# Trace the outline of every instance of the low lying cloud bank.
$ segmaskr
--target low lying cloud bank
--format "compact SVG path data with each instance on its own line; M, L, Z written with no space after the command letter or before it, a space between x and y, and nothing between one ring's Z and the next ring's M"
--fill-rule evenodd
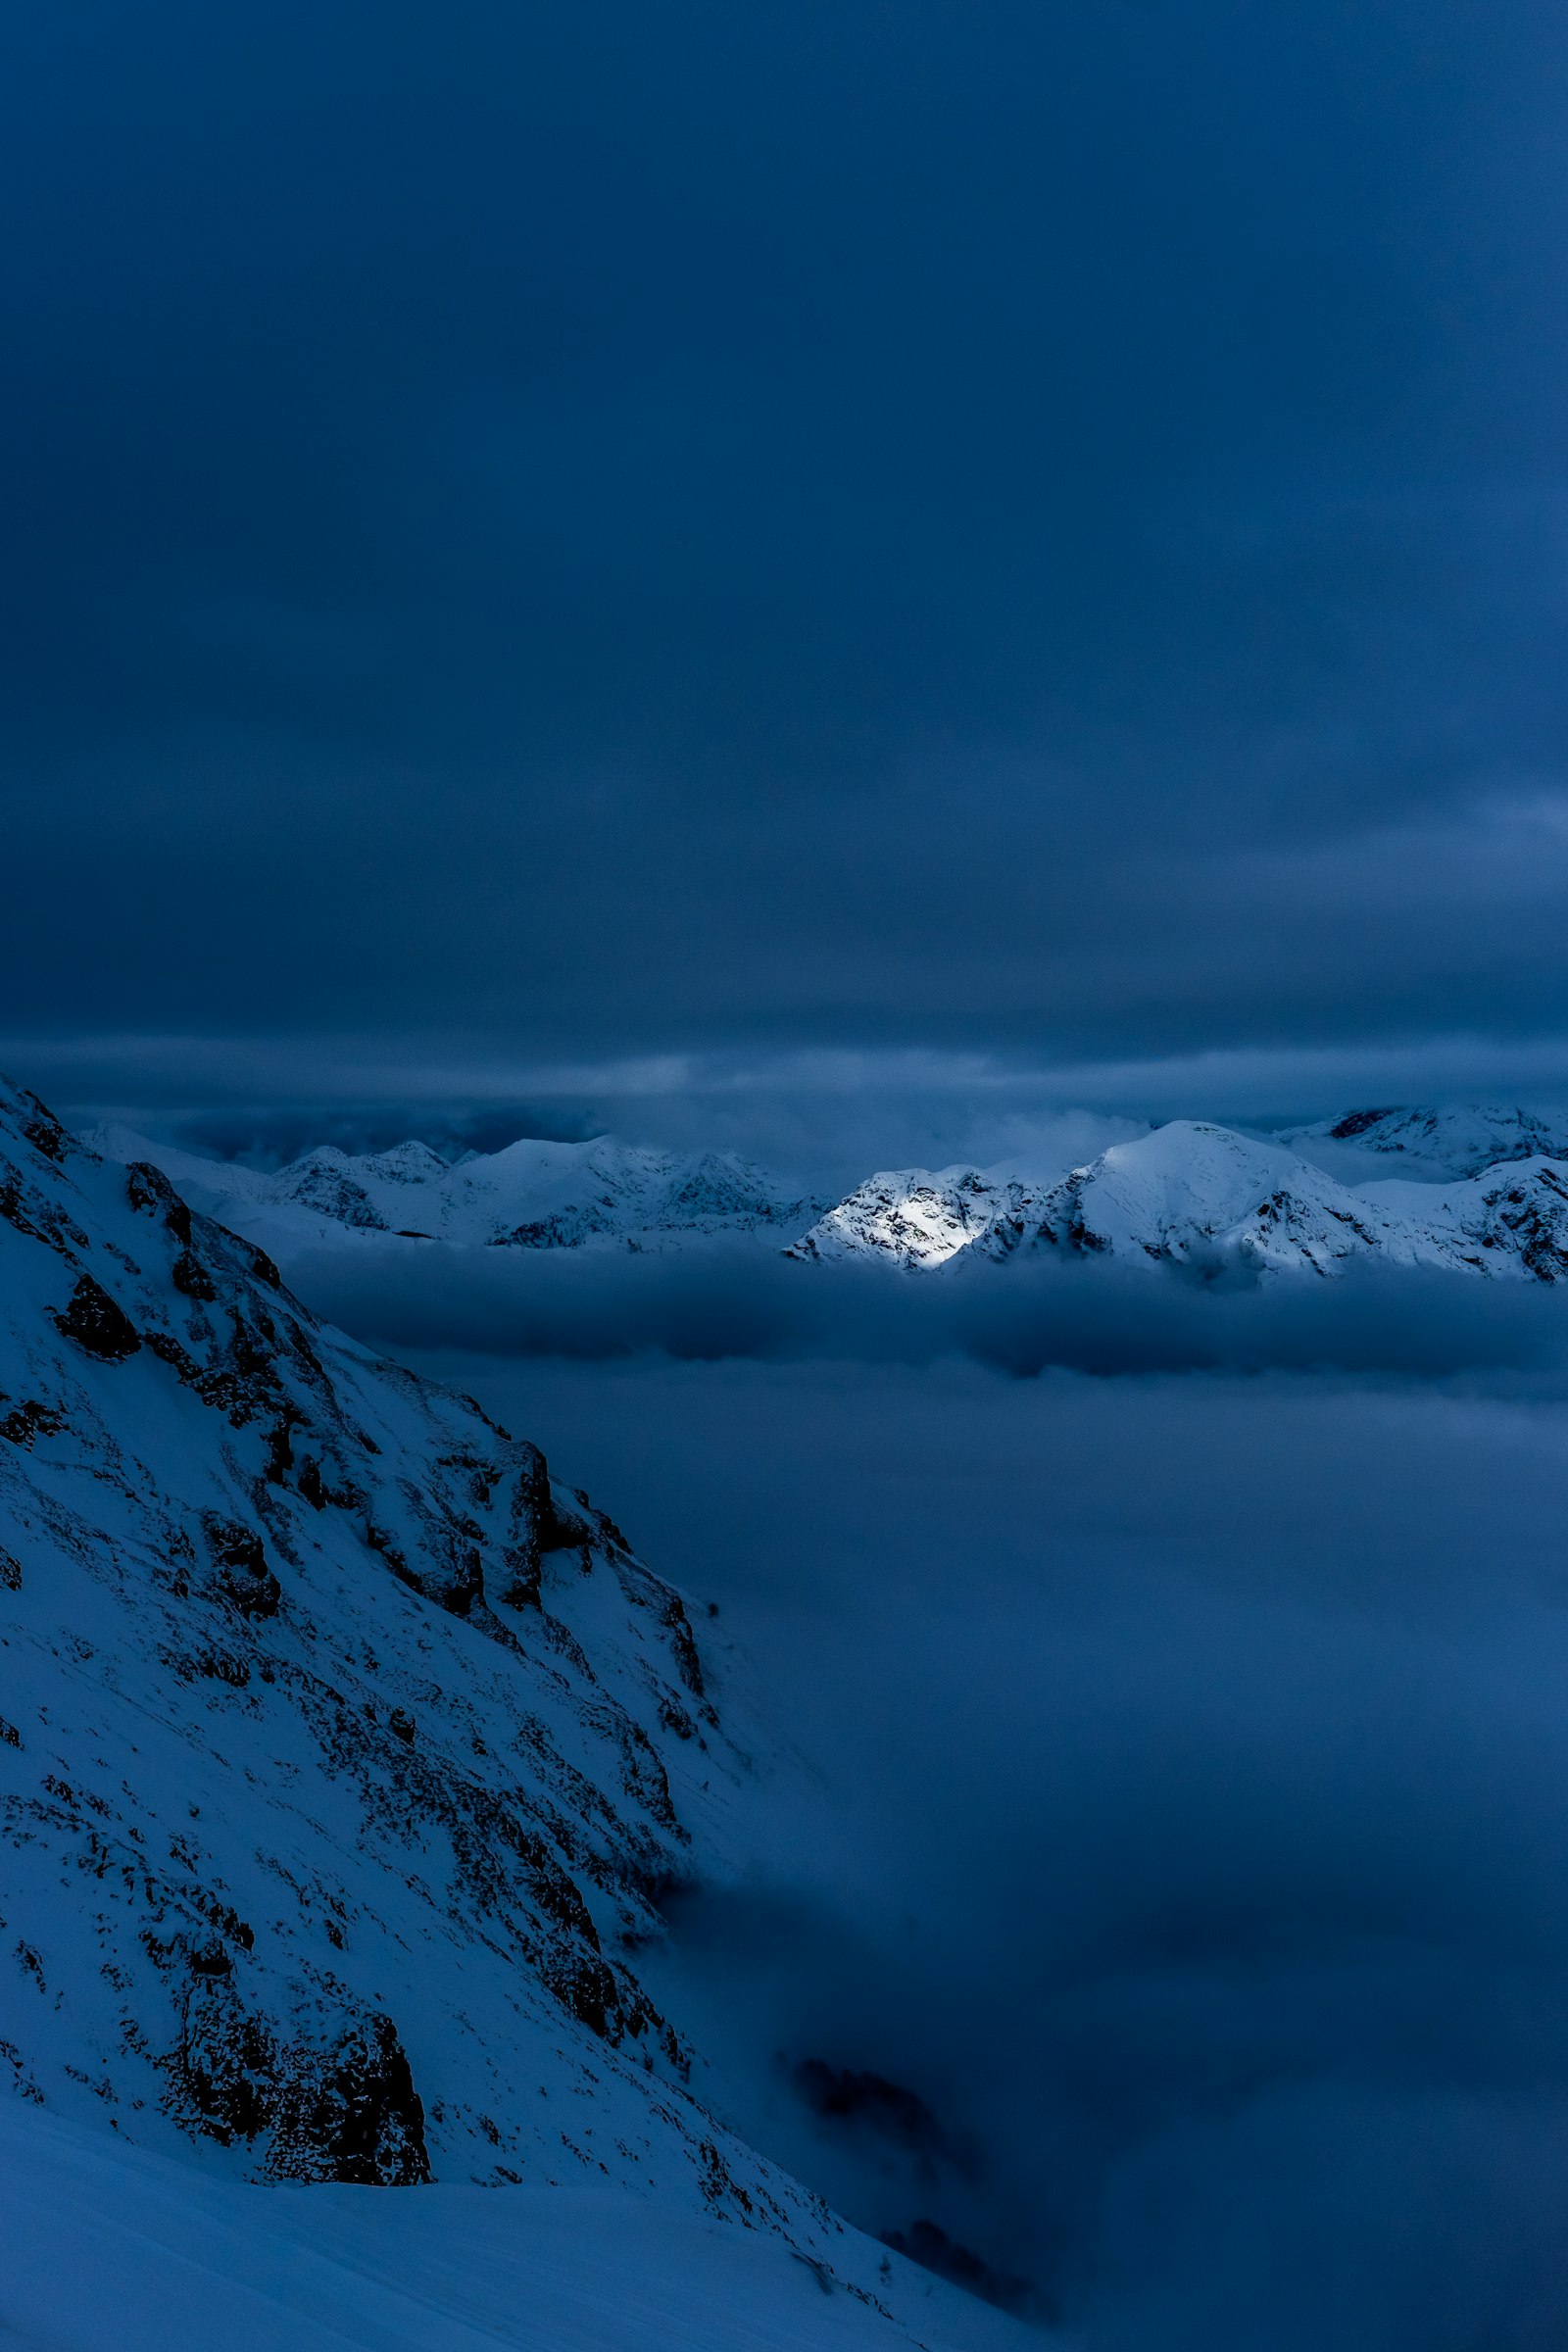
M640 1959L701 2052L700 2095L867 2228L937 2252L1095 2352L1553 2352L1568 2336L1568 1590L1562 1567L1568 1290L1373 1268L1224 1291L1150 1267L1013 1265L946 1278L800 1263L730 1242L654 1254L372 1246L317 1252L285 1269L318 1309L473 1395L609 1502L647 1555L706 1602L709 1660L736 1720L756 1724L759 1769L730 1874L672 1906L670 1944Z
M1302 1278L1224 1291L1159 1268L1125 1270L1106 1265L975 1267L957 1278L903 1275L882 1267L806 1266L754 1245L723 1242L657 1253L615 1250L529 1252L425 1245L304 1253L284 1268L295 1289L328 1318L389 1349L450 1348L500 1357L548 1355L600 1360L656 1352L686 1361L839 1359L919 1365L957 1355L1022 1378L1055 1366L1102 1374L1196 1370L1325 1369L1439 1376L1487 1369L1545 1372L1568 1358L1568 1298L1538 1284L1472 1281L1439 1273L1353 1268L1336 1281Z
M1095 2352L1551 2352L1568 2339L1568 1598L1561 1527L1568 1437L1559 1403L1436 1384L1320 1377L1014 1380L974 1366L448 1357L436 1364L607 1497L654 1559L720 1610L702 1635L733 1715L760 1721L748 1862L672 1911L673 1948L642 1954L662 2002L715 2064L698 2092L870 2228L910 2238L928 2223Z

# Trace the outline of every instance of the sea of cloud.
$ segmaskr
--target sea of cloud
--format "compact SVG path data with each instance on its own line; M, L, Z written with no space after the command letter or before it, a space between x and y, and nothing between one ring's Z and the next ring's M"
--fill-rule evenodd
M1544 2352L1568 2338L1568 1390L1564 1302L1540 1286L1369 1278L1221 1293L1100 1268L964 1285L791 1265L759 1250L467 1252L330 1252L288 1270L318 1304L536 1438L695 1598L723 1706L758 1759L726 1867L671 1905L669 1947L638 1958L706 2057L697 2085L713 2106L865 2226L972 2250L995 2287L1100 2352Z
M1164 1269L1039 1260L908 1276L881 1264L806 1265L750 1239L720 1239L670 1250L503 1250L398 1242L293 1254L284 1267L293 1286L325 1315L391 1349L450 1346L503 1358L535 1355L609 1359L651 1352L685 1360L734 1359L928 1363L956 1355L1023 1377L1060 1365L1104 1374L1190 1369L1333 1368L1447 1375L1474 1368L1547 1376L1568 1354L1568 1302L1549 1285L1461 1279L1445 1273L1354 1267L1340 1280L1217 1284Z
M657 1563L720 1611L707 1623L728 1697L762 1757L731 1877L677 1905L658 1985L714 2060L703 2087L740 2125L875 2230L933 2222L1099 2347L1546 2351L1568 2325L1568 1559L1562 1536L1568 1428L1555 1402L1458 1393L1453 1385L1297 1375L1011 1379L976 1365L521 1360L426 1358L537 1437L624 1518ZM933 2119L926 2132L872 2088L825 2117L796 2091L807 2060L913 2092Z

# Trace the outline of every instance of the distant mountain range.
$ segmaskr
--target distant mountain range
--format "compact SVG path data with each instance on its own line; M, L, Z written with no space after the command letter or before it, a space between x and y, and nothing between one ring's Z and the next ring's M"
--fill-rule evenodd
M298 1247L354 1234L528 1249L599 1247L666 1248L693 1237L736 1234L790 1239L829 1204L731 1153L679 1154L602 1138L583 1143L521 1140L492 1154L466 1153L450 1165L423 1143L408 1142L376 1154L349 1155L331 1146L316 1149L276 1172L263 1173L237 1162L211 1159L157 1142L120 1124L85 1131L88 1147L126 1165L140 1160L158 1166L191 1202L268 1247Z
M1557 1281L1568 1271L1568 1158L1497 1155L1481 1174L1435 1182L1390 1177L1350 1187L1285 1144L1203 1122L1175 1121L1108 1151L1053 1182L971 1168L879 1174L848 1196L792 1246L793 1256L823 1262L883 1259L919 1272L1016 1259L1102 1260L1137 1267L1175 1265L1207 1275L1337 1274L1356 1260L1483 1276ZM1467 1164L1494 1140L1520 1147L1536 1140L1521 1114L1496 1114L1498 1131L1483 1135L1481 1114L1378 1112L1297 1133L1306 1149L1321 1138L1391 1155L1402 1150L1397 1122L1417 1121L1427 1162L1447 1146L1446 1121L1453 1116L1452 1150Z
M526 1141L449 1164L418 1142L357 1157L322 1147L273 1174L197 1156L116 1126L93 1130L85 1140L106 1157L156 1164L193 1204L280 1254L327 1244L439 1242L491 1248L665 1250L708 1237L743 1238L806 1263L887 1263L914 1273L1042 1257L1181 1267L1205 1276L1334 1275L1355 1261L1552 1283L1568 1272L1568 1121L1498 1103L1435 1108L1373 1107L1264 1137L1201 1121L1173 1121L1071 1170L1032 1171L1017 1164L878 1171L833 1203L730 1153L684 1155L601 1139L580 1145Z
M1313 1155L1314 1151L1330 1146L1396 1157L1417 1171L1439 1177L1478 1175L1500 1162L1568 1156L1568 1113L1543 1114L1504 1104L1463 1104L1435 1108L1417 1107L1364 1108L1313 1124L1283 1129L1276 1140Z

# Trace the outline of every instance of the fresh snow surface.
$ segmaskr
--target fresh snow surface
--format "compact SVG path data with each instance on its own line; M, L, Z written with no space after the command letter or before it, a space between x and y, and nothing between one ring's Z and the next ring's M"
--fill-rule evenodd
M1284 1148L1202 1122L1177 1121L1126 1145L1116 1146L1055 1186L1029 1215L992 1230L979 1246L983 1254L998 1257L1040 1251L1146 1264L1161 1260L1218 1270L1229 1263L1269 1271L1333 1272L1352 1257L1378 1254L1400 1263L1441 1262L1436 1251L1395 1217L1372 1207Z
M966 1164L935 1172L917 1169L881 1172L870 1177L821 1217L786 1253L800 1259L823 1263L881 1259L912 1271L932 1270L957 1255L1004 1219L1024 1217L1048 1188L1004 1168L982 1170Z
M741 1789L755 1769L722 1719L723 1652L698 1641L680 1594L641 1565L612 1522L464 1396L418 1380L313 1318L256 1247L193 1212L157 1169L99 1158L25 1093L0 1085L0 2090L35 2121L184 2162L192 2201L226 2230L212 2329L156 2331L159 2301L202 2263L165 2176L99 2150L54 2217L59 2307L18 2311L19 2199L7 2191L9 2322L22 2342L96 2344L85 2312L66 2326L68 2277L78 2260L112 2276L116 2199L162 2200L175 2221L121 2238L145 2301L108 2310L106 2343L805 2343L862 2340L904 2269L715 2122L688 2090L690 2053L635 1973L668 1886L728 1867ZM265 2207L289 2244L354 2240L351 2269L406 2298L396 2325L280 2309L246 2336L245 2296L295 2256L235 2248ZM443 2252L448 2211L458 2247L482 2240L554 2298L559 2334L522 2333L502 2281L480 2325L462 2253ZM767 2252L713 2258L709 2334L680 2335L671 2314L682 2251L756 2238ZM564 2256L510 2253L508 2212L537 2250L556 2225L598 2247L608 2284L573 2287ZM721 2320L762 2278L809 2288L806 2319ZM649 2317L608 2318L643 2244L660 2280ZM13 2157L13 2180L78 2162L47 2135ZM444 2336L418 2333L437 2274L452 2319ZM461 2183L521 2193L513 2205L464 2202ZM282 2183L337 2184L337 2200L275 2195Z
M1361 1108L1332 1119L1281 1131L1278 1140L1288 1146L1304 1147L1308 1157L1322 1146L1402 1158L1415 1178L1463 1178L1478 1175L1501 1162L1538 1158L1568 1158L1568 1117L1561 1112L1536 1113L1514 1104L1475 1103L1435 1107Z
M1352 1190L1282 1144L1205 1122L1176 1121L1111 1149L1050 1186L1032 1185L995 1170L905 1171L870 1179L810 1229L792 1254L816 1260L880 1260L919 1270L1035 1257L1184 1266L1203 1274L1338 1274L1355 1260L1500 1278L1556 1281L1568 1274L1568 1164L1545 1157L1510 1160L1467 1181L1440 1185L1385 1180Z
M664 1247L695 1236L736 1234L790 1240L826 1204L731 1153L683 1155L602 1138L579 1144L523 1139L493 1154L468 1154L450 1167L423 1144L409 1142L377 1154L353 1155L322 1146L273 1174L181 1151L116 1124L86 1131L88 1147L126 1165L139 1160L161 1168L192 1203L274 1252L359 1236L385 1235L516 1248Z
M659 2197L600 2188L433 2186L402 2193L332 2185L250 2187L217 2180L20 2104L0 2104L0 2209L6 2216L4 2267L0 2267L0 2346L7 2352L878 2352L918 2344L959 2352L1022 2352L1041 2337L876 2246L860 2245L886 2312L832 2282L775 2237L667 2207Z

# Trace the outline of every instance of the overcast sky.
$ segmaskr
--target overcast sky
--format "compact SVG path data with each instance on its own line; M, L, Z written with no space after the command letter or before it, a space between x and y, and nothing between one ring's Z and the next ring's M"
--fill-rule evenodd
M1488 1065L1568 1081L1568 19L1556 0L60 0L12 14L0 90L5 305L4 1049L23 1076L76 1092L271 1093L473 1090L523 1093L542 1067L649 1067L648 1056L935 1055L952 1067L1244 1066L1417 1074Z

